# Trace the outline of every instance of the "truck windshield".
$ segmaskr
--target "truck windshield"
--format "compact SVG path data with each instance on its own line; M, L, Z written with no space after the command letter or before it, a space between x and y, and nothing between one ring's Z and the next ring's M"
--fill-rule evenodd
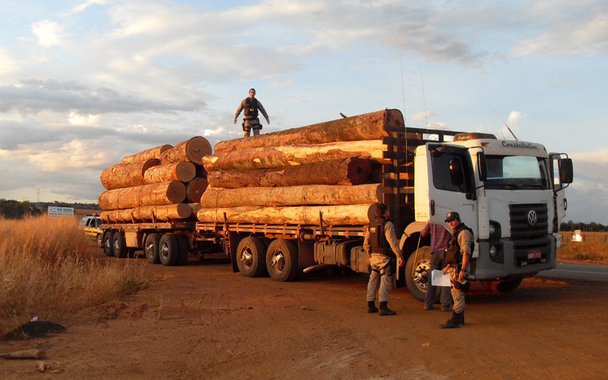
M487 169L487 179L485 183L487 189L549 189L549 185L547 168L545 159L531 156L494 156L486 155Z

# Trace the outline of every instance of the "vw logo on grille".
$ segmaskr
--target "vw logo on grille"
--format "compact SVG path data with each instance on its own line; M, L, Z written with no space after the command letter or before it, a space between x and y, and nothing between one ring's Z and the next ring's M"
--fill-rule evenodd
M537 222L537 213L534 211L536 210L530 210L527 215L528 222L530 226L534 226Z

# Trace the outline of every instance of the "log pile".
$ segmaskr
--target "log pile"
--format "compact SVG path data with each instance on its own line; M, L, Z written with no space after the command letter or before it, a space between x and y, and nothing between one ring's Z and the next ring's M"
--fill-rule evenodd
M201 222L225 222L266 224L335 225L360 225L368 223L367 212L369 205L381 199L380 173L386 150L384 139L390 136L389 132L399 128L404 129L403 115L397 110L384 110L376 112L248 138L221 142L215 145L215 154L203 157L203 163L208 175L209 186L202 196L197 218Z
M210 143L205 138L198 136L174 145L162 145L123 158L120 163L101 171L100 180L106 190L98 198L100 207L103 211L100 216L104 222L149 222L193 219L200 208L199 200L207 185L206 172L202 164L203 156L212 154Z

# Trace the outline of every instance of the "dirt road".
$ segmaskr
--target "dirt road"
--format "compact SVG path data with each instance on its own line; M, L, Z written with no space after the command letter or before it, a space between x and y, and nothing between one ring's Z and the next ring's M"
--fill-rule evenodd
M427 311L403 289L393 290L390 306L399 313L394 318L367 314L364 296L366 276L313 273L294 283L280 283L268 278L249 278L232 272L227 264L192 263L185 267L153 266L138 258L152 282L149 288L123 300L87 310L61 323L68 327L65 332L50 338L0 343L0 352L38 346L46 352L45 373L39 373L36 361L0 361L0 378L63 378L164 379L168 378L279 379L313 378L322 379L465 379L604 379L608 378L608 317L605 302L608 297L608 284L528 279L512 294L489 294L479 287L469 294L465 328L442 331L438 326L450 316L437 310Z

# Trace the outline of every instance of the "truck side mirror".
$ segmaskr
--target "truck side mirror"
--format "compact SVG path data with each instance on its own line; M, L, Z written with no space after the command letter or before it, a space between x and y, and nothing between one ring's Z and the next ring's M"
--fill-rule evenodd
M478 154L477 152L478 170L479 180L485 182L487 179L487 163L484 152L479 152Z
M458 160L453 159L449 161L449 169L451 177L452 183L457 186L462 186L464 183L464 178L462 166L460 161Z
M560 182L563 183L569 184L573 182L573 170L572 159L568 158L562 158L560 164Z

